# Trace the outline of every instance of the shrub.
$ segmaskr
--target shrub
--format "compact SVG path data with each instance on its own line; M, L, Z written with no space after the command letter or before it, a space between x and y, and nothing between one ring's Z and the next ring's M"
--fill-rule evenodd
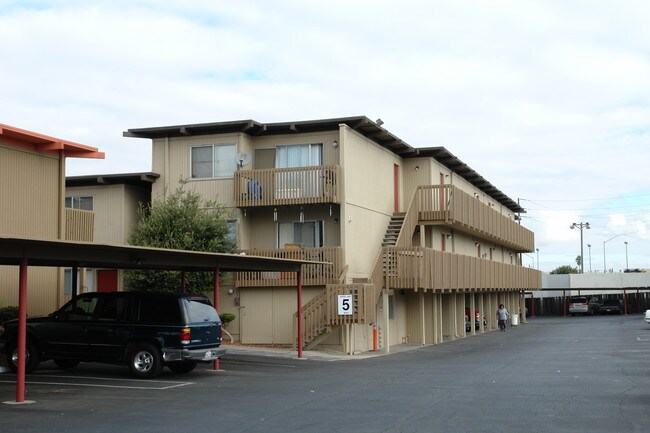
M0 307L0 323L2 323L6 321L16 319L18 316L18 310L19 310L17 306L7 306L3 307Z
M225 325L234 320L236 316L235 314L229 313L221 313L220 316L223 324Z

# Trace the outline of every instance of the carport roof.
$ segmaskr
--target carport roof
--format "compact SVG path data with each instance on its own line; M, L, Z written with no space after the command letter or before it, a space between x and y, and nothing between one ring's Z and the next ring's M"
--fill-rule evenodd
M76 267L128 269L172 270L193 272L202 271L213 272L217 267L221 271L273 271L298 272L303 264L328 264L330 263L287 259L282 259L245 255L188 251L157 248L64 241L0 236L0 265L20 265L23 258L27 260L29 266Z

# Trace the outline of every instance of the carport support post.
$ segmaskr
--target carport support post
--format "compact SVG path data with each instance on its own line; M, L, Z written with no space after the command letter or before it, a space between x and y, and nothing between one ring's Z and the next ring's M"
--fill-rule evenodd
M566 295L566 290L563 290L563 316L566 317L566 302L567 304Z
M302 271L301 269L297 271L297 327L298 335L297 339L298 349L298 359L302 358L303 344L303 328L302 305Z
M26 333L26 318L27 296L27 258L22 258L19 270L19 291L18 334L18 351L17 366L16 389L16 403L23 403L25 400L25 389Z
M627 303L627 294L625 289L623 290L624 300L623 298L624 306L624 314L626 315L628 314Z
M78 269L77 265L72 267L71 276L72 283L71 292L71 298L75 298L78 294Z
M532 318L535 318L535 301L534 292L532 292L531 295L531 308Z
M213 304L218 313L220 311L219 300L219 296L220 284L219 280L220 278L220 274L219 267L216 267L214 271L213 291ZM220 360L216 358L213 362L213 370L220 370Z

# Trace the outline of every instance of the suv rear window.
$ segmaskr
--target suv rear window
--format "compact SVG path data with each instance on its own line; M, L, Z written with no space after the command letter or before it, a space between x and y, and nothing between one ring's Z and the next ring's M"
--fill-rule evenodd
M188 314L190 323L209 322L219 322L220 319L214 307L204 298L185 298L184 300Z
M140 322L155 324L173 324L177 325L182 323L182 320L179 306L178 299L174 298L154 297L142 297L140 304L140 311L139 318Z
M575 298L571 299L571 303L587 303L587 299L583 297L579 297L581 298Z

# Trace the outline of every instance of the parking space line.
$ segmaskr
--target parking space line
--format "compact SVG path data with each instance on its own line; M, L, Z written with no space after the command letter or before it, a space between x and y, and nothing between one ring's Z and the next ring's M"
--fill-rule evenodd
M31 378L27 378L26 383L30 384L68 386L94 387L103 388L133 389L152 390L166 390L191 385L195 382L183 382L161 381L150 380L126 379L95 377L66 376L56 375L38 375ZM110 384L76 382L72 381L68 382L39 380L32 380L43 378L73 379L84 380L111 381L118 381L130 383L137 382L143 382L151 385L156 384L161 384L158 386L116 385ZM8 381L0 380L0 383L15 383L15 381Z

